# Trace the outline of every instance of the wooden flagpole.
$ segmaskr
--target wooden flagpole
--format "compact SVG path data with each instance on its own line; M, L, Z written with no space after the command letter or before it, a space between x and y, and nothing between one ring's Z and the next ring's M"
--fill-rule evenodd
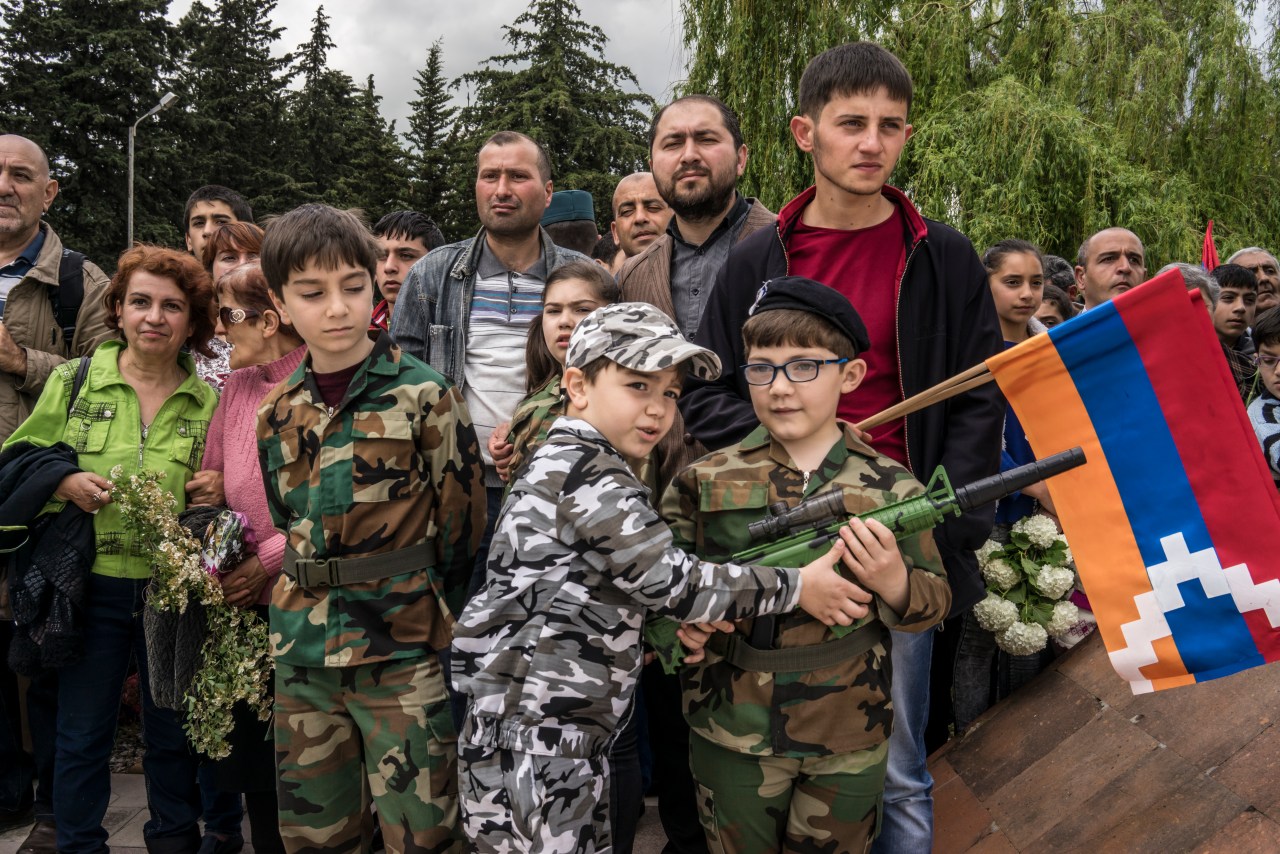
M942 401L992 381L994 377L983 362L866 419L856 425L857 429L864 431L915 412L928 406Z

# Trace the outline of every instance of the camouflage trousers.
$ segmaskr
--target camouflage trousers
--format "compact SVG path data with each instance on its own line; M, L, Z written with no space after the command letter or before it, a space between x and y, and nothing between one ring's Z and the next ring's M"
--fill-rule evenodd
M460 800L466 836L477 854L516 854L520 852L574 852L578 854L605 854L612 850L609 816L609 767L607 757L577 758L538 755L464 743L459 744Z
M888 752L888 742L864 751L798 759L742 753L716 744L694 733L691 738L691 768L696 782L700 815L712 854L770 854L774 852L866 852L878 829Z
M314 854L368 850L372 824L368 802L373 798L387 852L451 852L464 850L457 818L456 737L438 657L429 657L342 667L299 667L276 661L274 733L278 764L279 829L287 851Z

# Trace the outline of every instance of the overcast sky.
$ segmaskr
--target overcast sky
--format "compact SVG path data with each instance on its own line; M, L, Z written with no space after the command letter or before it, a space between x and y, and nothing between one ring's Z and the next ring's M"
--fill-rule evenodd
M329 65L345 72L362 85L367 75L374 74L376 91L383 97L382 110L387 119L395 119L398 133L407 130L408 102L414 98L414 76L424 65L429 47L437 38L442 39L444 70L450 80L476 68L483 59L509 51L502 29L528 8L528 0L331 0L324 4L336 47L330 51ZM607 35L606 59L632 69L643 92L661 101L669 95L673 85L683 78L684 63L679 0L577 0L585 21L600 27ZM280 0L273 15L276 24L285 28L276 47L279 53L291 51L308 38L318 0ZM192 0L174 0L169 15L176 22L189 8Z

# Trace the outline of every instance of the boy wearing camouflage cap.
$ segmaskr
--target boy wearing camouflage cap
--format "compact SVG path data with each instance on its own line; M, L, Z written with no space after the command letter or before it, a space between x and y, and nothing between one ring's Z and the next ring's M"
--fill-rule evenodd
M897 543L884 525L853 520L850 569L857 582L875 595L872 621L842 639L801 612L740 622L733 637L718 635L707 644L704 661L681 671L685 710L692 732L690 757L709 845L715 852L772 852L782 850L863 851L877 830L892 719L887 628L918 632L943 620L951 597L931 535L927 532ZM738 445L703 457L678 475L662 499L662 516L671 525L677 544L709 560L722 560L748 546L747 524L767 516L775 501L791 505L820 492L843 488L845 508L852 515L924 492L908 470L871 449L851 426L835 418L841 396L855 390L867 368L857 356L869 347L864 324L844 295L813 280L788 276L764 284L743 328L747 364L741 366L761 426Z
M626 459L644 458L670 427L685 373L712 379L720 370L716 357L685 340L670 319L648 304L624 303L598 309L580 323L571 336L563 385L570 397L567 409L515 481L496 526L484 586L466 607L454 633L454 686L470 700L459 743L459 794L467 836L477 851L606 851L611 845L608 811L610 745L628 713L642 661L641 628L648 611L703 625L682 628L682 637L695 651L706 637L706 622L789 612L798 605L824 622L847 624L864 614L869 595L830 570L848 546L842 541L821 559L799 570L707 564L676 548Z

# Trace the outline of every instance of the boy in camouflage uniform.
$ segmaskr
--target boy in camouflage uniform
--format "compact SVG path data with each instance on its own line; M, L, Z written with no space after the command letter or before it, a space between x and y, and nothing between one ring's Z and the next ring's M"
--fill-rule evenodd
M259 411L259 451L273 521L288 537L283 573L271 596L270 629L276 667L275 723L281 834L288 851L335 852L368 849L368 797L376 803L387 851L462 851L457 817L456 741L438 652L447 648L486 518L482 468L477 439L460 392L434 370L400 350L385 333L368 338L378 247L357 217L322 205L305 205L272 222L262 245L261 266L283 320L293 324L310 349L298 369L265 397Z
M887 629L922 630L944 619L951 595L929 532L896 543L884 525L853 521L859 544L853 548L855 579L875 595L872 621L842 639L804 614L741 622L733 636L717 635L707 646L703 663L682 670L685 712L692 729L691 763L709 844L713 852L864 851L876 833L892 722ZM747 364L742 367L761 426L737 446L704 457L678 475L661 503L677 544L709 560L723 560L748 546L747 524L767 516L775 501L790 505L833 488L843 489L845 508L853 515L918 494L924 490L905 468L871 450L851 426L835 419L840 396L854 391L866 370L858 355L869 347L865 327L845 296L812 280L788 277L765 283L743 328Z
M460 795L467 837L480 852L550 851L609 852L609 748L630 705L642 660L641 627L648 609L693 622L785 613L799 605L824 621L846 624L866 613L866 593L830 569L845 553L843 539L829 554L800 570L706 564L678 549L625 459L645 457L671 426L682 377L686 370L707 379L719 372L718 360L685 340L668 317L647 304L626 303L598 309L582 321L571 335L564 380L570 406L516 480L496 526L484 585L459 618L453 646L455 687L470 699L459 747Z

